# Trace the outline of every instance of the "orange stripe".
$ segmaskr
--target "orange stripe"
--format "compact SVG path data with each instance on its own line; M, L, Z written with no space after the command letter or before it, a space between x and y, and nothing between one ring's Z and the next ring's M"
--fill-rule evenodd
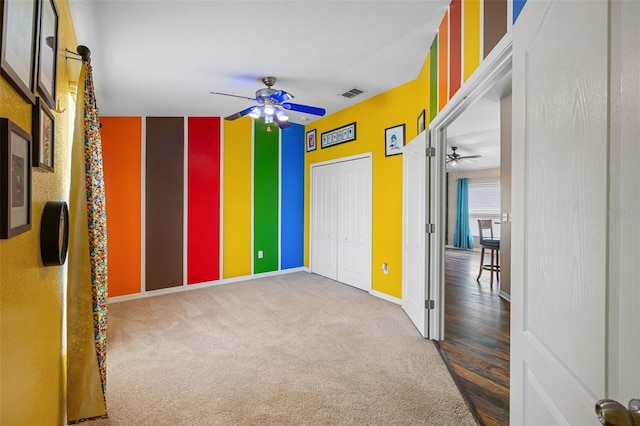
M440 26L438 35L439 41L438 53L439 59L439 85L438 112L448 103L448 79L449 75L448 70L448 60L449 28L449 11L446 12Z
M141 128L142 122L140 117L101 117L102 126L101 130L106 199L109 279L109 297L140 292L141 250Z

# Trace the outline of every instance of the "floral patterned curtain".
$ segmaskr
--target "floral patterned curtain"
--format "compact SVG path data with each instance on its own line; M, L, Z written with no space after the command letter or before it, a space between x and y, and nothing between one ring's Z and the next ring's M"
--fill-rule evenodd
M67 415L69 424L95 418L106 418L106 338L107 288L107 239L104 182L99 116L95 98L90 59L84 59L78 85L75 126L71 159L71 185L69 202L70 212L70 235L68 260L67 347Z

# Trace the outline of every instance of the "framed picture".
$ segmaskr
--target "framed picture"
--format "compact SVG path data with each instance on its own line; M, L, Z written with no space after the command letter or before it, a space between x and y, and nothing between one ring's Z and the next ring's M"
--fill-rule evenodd
M418 115L417 122L417 134L419 134L423 131L425 130L425 111L424 108L419 116Z
M344 126L327 132L322 133L321 140L321 148L326 148L335 145L356 140L356 124L355 122Z
M38 61L37 86L38 90L50 108L56 109L56 82L57 60L58 32L58 14L54 0L37 0L39 4L38 11L39 30L38 31Z
M8 239L31 229L31 136L17 125L6 118L0 118L0 239Z
M24 1L0 1L1 18L0 23L0 72L24 99L33 104L35 101L34 88L36 40L36 21L37 15L36 0L26 0Z
M55 123L54 117L50 110L41 98L37 98L36 103L33 107L32 120L33 149L32 166L37 167L54 173Z
M395 126L385 129L385 156L391 156L395 155L402 154L405 141L405 124Z
M306 133L306 151L308 152L316 150L317 146L316 129L314 129Z

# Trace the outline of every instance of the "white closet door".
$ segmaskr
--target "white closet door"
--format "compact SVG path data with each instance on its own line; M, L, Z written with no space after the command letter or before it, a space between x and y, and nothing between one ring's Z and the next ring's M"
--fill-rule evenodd
M312 232L313 240L311 250L311 272L336 280L337 276L337 223L338 213L337 204L338 196L337 187L339 170L333 165L317 166L312 169Z
M371 291L371 203L372 196L371 171L371 157L336 164L339 170L338 203L338 281L348 284L366 291Z

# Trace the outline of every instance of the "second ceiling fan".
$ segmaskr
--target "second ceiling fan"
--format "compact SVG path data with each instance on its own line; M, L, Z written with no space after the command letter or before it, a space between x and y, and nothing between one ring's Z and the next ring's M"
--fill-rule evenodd
M458 148L459 147L451 147L452 152L451 154L447 154L446 165L450 166L451 167L456 167L460 164L459 163L460 160L477 158L479 158L483 156L479 155L462 156L456 152Z

